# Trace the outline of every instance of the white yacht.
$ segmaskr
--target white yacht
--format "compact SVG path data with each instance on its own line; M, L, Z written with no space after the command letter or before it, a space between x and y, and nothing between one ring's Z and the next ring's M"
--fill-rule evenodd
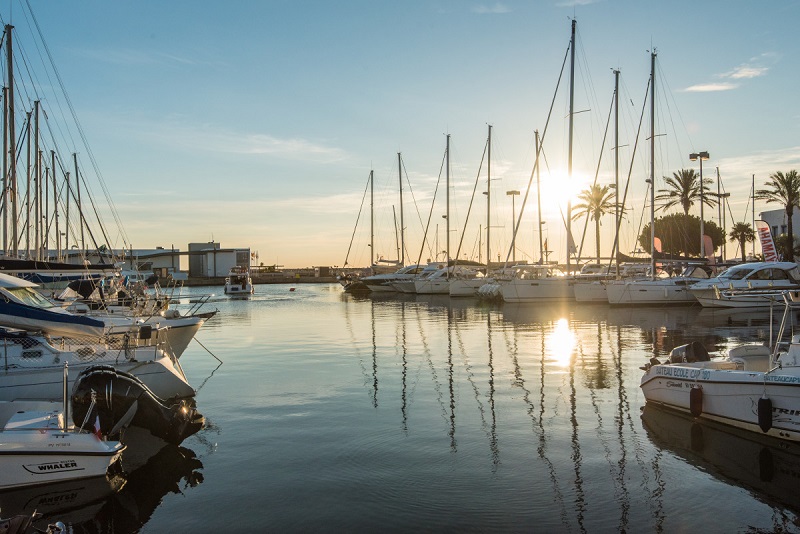
M795 262L754 262L732 266L715 277L704 280L693 285L690 290L698 302L705 307L750 307L769 306L774 297L782 290L800 290L800 270ZM768 298L770 292L775 292Z
M545 302L574 300L574 289L575 277L565 275L561 270L554 266L548 265L530 264L532 265L520 265L513 268L514 274L511 279L499 281L502 298L506 302Z

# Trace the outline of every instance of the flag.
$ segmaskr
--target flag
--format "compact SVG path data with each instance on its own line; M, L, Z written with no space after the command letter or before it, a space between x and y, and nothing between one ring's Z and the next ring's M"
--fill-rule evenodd
M766 261L778 261L778 254L773 241L769 226L765 221L759 220L755 221L756 231L760 241L765 262Z
M99 415L97 415L96 418L94 425L94 433L99 440L102 440L102 433L100 424Z

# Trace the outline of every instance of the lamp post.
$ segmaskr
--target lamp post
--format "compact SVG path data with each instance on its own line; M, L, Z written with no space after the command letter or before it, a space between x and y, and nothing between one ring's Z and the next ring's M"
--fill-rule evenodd
M512 200L512 233L516 226L515 201L516 196L520 195L520 190L511 190L506 192L507 196L511 196ZM515 236L512 236L512 262L516 263L515 253L516 247Z
M691 153L688 158L692 161L700 161L700 254L701 258L705 258L704 235L704 194L703 171L702 161L709 159L709 153L706 151L696 153Z

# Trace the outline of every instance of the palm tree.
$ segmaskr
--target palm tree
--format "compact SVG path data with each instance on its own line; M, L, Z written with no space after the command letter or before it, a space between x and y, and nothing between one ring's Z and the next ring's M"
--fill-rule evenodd
M601 186L597 184L593 184L590 188L585 190L578 194L578 198L581 202L573 206L573 220L586 216L595 221L596 239L596 257L599 262L600 254L600 218L604 215L614 212L616 204L614 201L615 194L610 189L609 185Z
M676 205L681 205L685 215L688 215L689 210L700 197L699 175L692 169L681 169L680 171L674 172L672 177L663 177L668 187L668 189L659 189L659 195L655 196L656 200L662 200L666 201L664 205L659 208L665 211L670 208ZM712 208L716 203L712 195L705 191L710 191L708 186L713 180L704 177L703 181L704 193L704 204Z
M759 200L764 200L768 203L779 203L783 205L787 219L787 242L791 244L794 240L792 218L795 206L800 207L800 178L796 170L791 170L785 174L779 171L771 175L769 181L765 184L768 189L765 189L756 191L755 198ZM794 253L792 245L784 247L785 259L788 261L794 261Z
M755 233L751 225L747 223L740 222L735 224L729 234L730 239L738 242L741 248L742 262L746 261L746 256L745 247L746 243L755 241Z

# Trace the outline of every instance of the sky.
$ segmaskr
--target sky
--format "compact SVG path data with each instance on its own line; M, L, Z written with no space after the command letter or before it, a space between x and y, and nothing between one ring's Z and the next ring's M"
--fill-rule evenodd
M702 171L730 195L725 224L752 220L751 183L760 189L772 173L800 168L800 105L796 96L800 59L796 30L800 1L543 1L408 1L404 2L271 0L138 2L7 0L0 3L3 24L13 24L17 85L27 76L33 88L16 95L16 108L30 109L38 97L50 123L65 122L52 141L69 157L74 151L112 247L187 249L188 243L215 241L225 248L249 248L258 254L257 264L291 267L369 265L371 233L375 258L397 259L402 207L406 264L441 257L449 239L450 256L485 261L488 224L491 259L538 260L534 131L542 138L541 217L552 260L566 259L566 200L596 180L603 185L614 183L613 70L620 69L619 142L620 189L628 182L627 215L620 227L621 252L630 253L648 213L645 203L650 156L648 107L636 142L650 71L651 51L656 50L655 188L663 188L663 177L684 168L700 169L688 156L692 152L709 151ZM569 61L565 68L572 19L577 20L573 112L573 173L568 176ZM581 219L572 222L574 238L586 257L595 253L594 229ZM602 220L601 255L610 255L614 224L613 215ZM403 204L399 197L398 152L402 158ZM491 167L490 213L487 218L487 166ZM519 223L515 251L510 248L515 218ZM491 159L485 155L489 125L492 129ZM367 186L371 170L374 176L372 210ZM706 208L704 219L718 221L718 210ZM779 206L758 201L755 214ZM449 134L449 171L442 168ZM46 74L51 59L58 75Z

